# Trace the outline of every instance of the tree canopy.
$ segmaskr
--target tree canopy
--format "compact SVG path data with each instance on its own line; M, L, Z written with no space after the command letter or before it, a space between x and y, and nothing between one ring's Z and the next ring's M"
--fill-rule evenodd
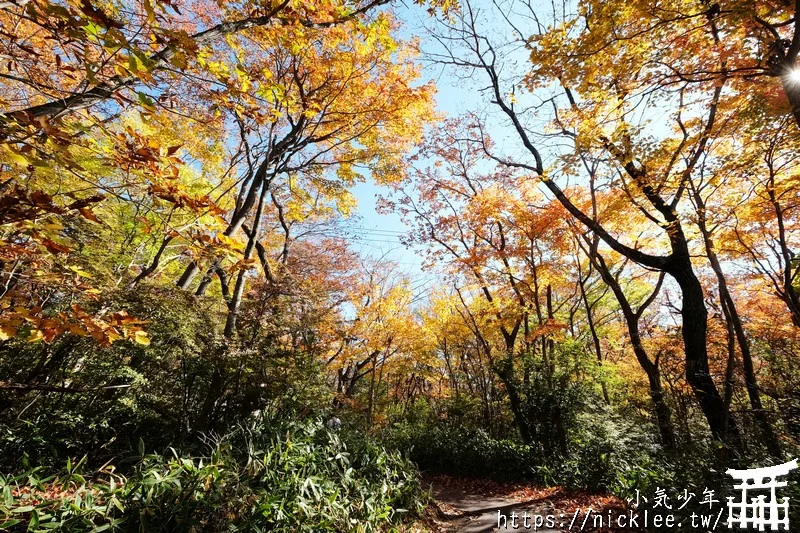
M800 5L776 0L440 1L403 4L382 0L158 1L17 0L0 4L0 465L9 471L83 456L98 472L80 489L120 506L79 516L83 525L133 524L132 516L190 516L200 493L142 503L135 488L172 471L181 488L202 486L216 503L192 527L300 527L283 515L289 499L319 531L357 530L354 515L374 530L421 502L416 467L453 474L516 477L625 496L669 483L711 483L727 467L781 462L798 452L800 325L800 30ZM394 225L367 231L406 247L400 256L350 238L360 216ZM378 212L366 214L358 205L359 186L379 191ZM38 510L0 503L0 521L17 514L35 522ZM23 491L17 482L7 501L54 488L45 481ZM470 92L458 113L443 113L445 99ZM51 523L76 512L53 497ZM118 489L112 464L119 462L132 488ZM62 486L75 480L71 459ZM381 498L360 490L382 485ZM201 470L207 482L185 482ZM157 453L172 447L175 461Z

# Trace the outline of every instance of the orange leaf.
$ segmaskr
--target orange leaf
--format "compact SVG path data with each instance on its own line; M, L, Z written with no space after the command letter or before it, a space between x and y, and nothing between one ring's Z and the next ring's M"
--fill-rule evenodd
M50 239L44 239L41 244L49 251L54 254L71 252L70 248L64 245L58 243Z
M81 208L80 210L79 208L79 213L85 218L89 220L97 223L101 223L101 220L91 211L87 208Z

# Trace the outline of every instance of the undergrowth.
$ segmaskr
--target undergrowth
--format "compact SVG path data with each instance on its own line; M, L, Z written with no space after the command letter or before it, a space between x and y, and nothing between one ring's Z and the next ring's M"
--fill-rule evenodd
M143 443L138 453L114 465L107 464L95 469L88 468L86 458L76 462L68 461L64 470L55 474L27 464L16 474L0 475L0 529L15 531L272 531L343 531L366 532L383 530L422 510L424 498L415 466L396 452L390 452L368 440L331 431L318 419L295 422L260 421L241 427L210 445L207 454L188 454L172 449L160 454L145 454Z

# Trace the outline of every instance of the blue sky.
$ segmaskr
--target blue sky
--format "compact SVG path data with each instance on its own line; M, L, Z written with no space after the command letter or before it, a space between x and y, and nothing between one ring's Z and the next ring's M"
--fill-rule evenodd
M411 277L416 300L422 301L438 283L439 277L433 272L424 270L422 250L405 248L400 242L400 237L408 231L398 215L378 213L376 207L378 195L389 193L387 188L376 186L370 179L351 190L359 201L356 217L345 224L352 237L352 246L363 255L392 261L398 264L399 269ZM465 79L450 68L423 62L423 82L434 81L437 87L436 103L438 111L454 116L470 111L482 112L487 104L479 89L486 85L480 74L474 79ZM396 4L395 11L405 25L400 34L401 38L419 37L423 52L441 50L435 40L427 35L425 27L435 23L425 8L408 1L408 5ZM502 123L493 123L492 130L499 135L505 129Z
M377 197L390 191L386 188L375 185L369 178L364 182L351 189L358 200L358 209L354 219L345 224L353 235L352 241L353 247L363 255L376 258L382 258L397 263L400 270L408 274L411 278L416 297L421 300L435 287L438 279L435 273L423 269L422 251L418 249L409 249L400 243L400 237L409 230L397 214L377 213ZM437 84L436 102L438 111L454 115L467 111L468 105L476 102L475 93L466 87L440 66L423 66L423 83L432 80ZM420 38L423 50L432 43L426 38L424 24L432 22L425 9L413 4L408 6L398 5L396 11L404 22L404 28L401 34L404 39L414 34Z

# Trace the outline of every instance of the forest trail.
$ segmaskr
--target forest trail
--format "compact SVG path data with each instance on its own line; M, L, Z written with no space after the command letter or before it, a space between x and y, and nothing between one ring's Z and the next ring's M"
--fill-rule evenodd
M611 496L570 492L558 487L544 488L518 483L505 484L484 480L471 480L446 476L437 476L424 479L429 488L438 517L435 521L435 531L462 533L483 533L526 530L550 533L569 531L572 523L572 531L578 531L586 510L591 508L596 512L603 512L610 508L620 508L622 502ZM518 516L518 528L512 527L512 512ZM572 521L577 509L582 510L573 525ZM522 521L525 514L530 517L526 528ZM551 516L551 523L546 522Z

